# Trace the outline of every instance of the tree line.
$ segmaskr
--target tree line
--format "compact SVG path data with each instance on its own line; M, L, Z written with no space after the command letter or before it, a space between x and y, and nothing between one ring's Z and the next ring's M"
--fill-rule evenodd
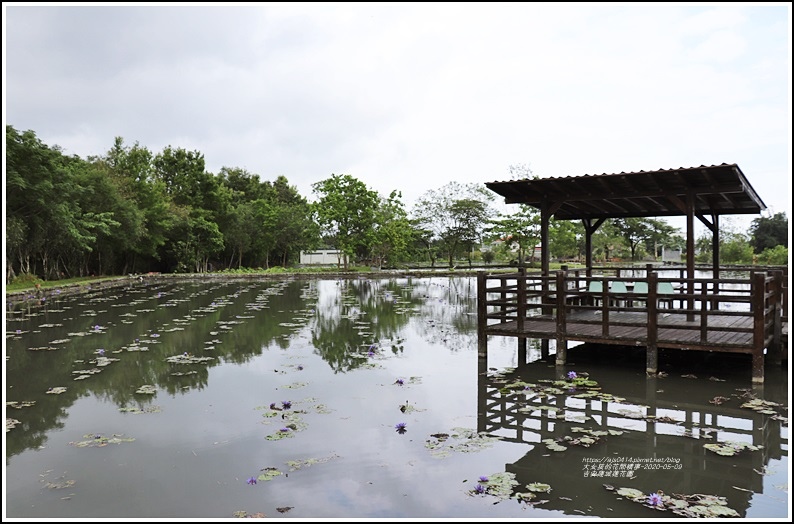
M508 212L500 212L493 206L495 195L483 185L451 182L423 194L409 212L396 189L384 197L350 174L336 174L312 184L313 202L306 199L282 174L270 181L239 167L222 167L218 173L207 172L203 154L170 145L157 154L136 142L130 146L117 136L106 154L85 158L65 155L60 147L44 144L32 130L22 132L6 125L6 283L19 278L57 279L93 275L118 275L149 272L200 272L295 265L301 251L325 247L341 250L340 265L347 269L351 263L390 268L409 263L454 266L459 263L530 263L540 240L540 212L520 204ZM606 221L592 238L596 259L658 257L660 247L681 248L685 242L679 231L660 219L629 218ZM788 219L780 212L770 218L756 218L748 235L730 231L720 252L725 262L786 264ZM553 258L574 260L583 256L585 231L579 222L550 220L549 249ZM699 256L709 257L710 242L698 240ZM510 166L511 173L531 174L525 167Z

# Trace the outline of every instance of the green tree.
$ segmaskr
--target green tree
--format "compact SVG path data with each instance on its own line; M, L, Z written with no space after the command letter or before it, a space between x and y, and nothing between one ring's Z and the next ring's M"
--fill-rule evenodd
M652 237L653 227L649 219L642 217L631 217L627 218L619 218L611 220L613 226L618 233L623 238L631 253L631 261L637 260L637 249L644 242Z
M429 190L418 200L412 213L419 227L432 232L432 241L437 241L441 249L446 253L450 267L454 267L454 259L461 247L466 247L469 253L472 245L481 238L487 223L493 212L489 204L495 195L479 184L462 184L453 181L437 190Z
M727 219L721 222L719 226L719 264L751 264L753 261L753 250L748 235L737 230L735 225L731 220ZM695 245L696 249L695 260L700 263L711 263L713 254L712 235L709 231L701 234L696 240Z
M290 185L288 179L283 176L278 176L273 182L270 187L271 200L275 205L274 257L278 259L282 266L288 266L291 258L296 259L301 250L313 249L319 244L320 236L319 227L313 218L312 208L305 197L301 196L295 187Z
M561 259L578 257L580 241L582 242L585 234L583 225L579 222L568 220L559 220L551 219L549 222L549 252L551 257Z
M346 271L349 267L349 259L357 254L368 253L373 240L372 235L376 212L380 199L378 193L371 190L361 181L350 175L333 175L329 178L312 185L313 191L319 198L311 207L325 235L334 239L336 246L343 254L343 266Z
M757 256L757 261L762 264L769 265L788 265L788 248L782 245L778 245L772 248L767 248Z
M372 245L372 255L379 268L386 264L393 266L405 257L413 234L410 222L401 199L401 194L394 190L387 198L381 198L381 203L376 212L374 228L374 237Z
M534 247L540 243L541 223L540 212L534 207L519 203L517 211L510 215L500 214L498 219L489 221L490 225L486 227L487 238L491 241L502 241L507 248L517 250L519 265L523 266L529 252L534 255Z
M134 203L140 224L132 230L125 230L124 234L130 236L129 247L119 255L124 259L123 273L136 272L161 258L161 248L165 245L168 233L174 224L174 220L164 182L155 176L152 153L146 148L140 146L137 142L132 146L125 146L122 137L116 137L113 146L101 160L109 167L109 174L114 180L121 197L127 201Z
M768 217L760 217L753 220L750 228L750 232L752 247L755 253L760 253L769 248L773 248L779 245L788 248L788 220L785 213L780 212Z
M649 218L645 220L648 227L648 232L645 238L645 246L647 251L653 254L654 260L658 259L661 247L676 248L682 248L685 241L680 234L680 230L672 226L664 220Z

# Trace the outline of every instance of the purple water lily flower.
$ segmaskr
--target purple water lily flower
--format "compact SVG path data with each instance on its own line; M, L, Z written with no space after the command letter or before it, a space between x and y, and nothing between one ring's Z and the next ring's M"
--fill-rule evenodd
M270 407L271 410L274 410L279 409L277 408L275 403L271 403L269 407Z
M479 495L485 494L487 489L484 485L480 484L478 484L474 487L473 492Z
M290 409L291 407L291 401L282 401L282 405L283 409Z
M290 431L290 428L285 427L280 429L280 432L286 433Z
M567 374L568 379L573 379L577 378L578 374L574 371L569 371Z
M404 380L400 378L398 378L395 382L395 384L400 385L400 386L404 385Z
M373 357L375 354L375 352L370 350L368 353L368 357Z
M660 505L662 502L662 496L657 493L651 493L648 497L647 504L654 506Z
M401 434L405 433L407 431L405 422L401 422L395 425L395 427L396 431Z
M302 370L305 368L301 365L298 365L297 368L298 370Z
M479 482L483 483L487 483L489 480L490 479L486 476L480 476L479 478Z
M97 350L98 354L100 355L104 355L105 351L105 350L101 348Z
M254 485L257 484L257 480L255 477L251 477L247 479L247 483L250 485Z

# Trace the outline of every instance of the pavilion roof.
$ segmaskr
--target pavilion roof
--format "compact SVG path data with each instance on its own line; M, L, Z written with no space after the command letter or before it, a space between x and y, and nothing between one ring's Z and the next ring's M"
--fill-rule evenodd
M540 209L544 201L552 206L554 218L563 220L637 217L678 216L687 215L687 195L692 194L695 214L707 215L758 214L766 207L737 164L723 164L717 165L622 173L486 182L487 187L504 198L506 203L523 203Z

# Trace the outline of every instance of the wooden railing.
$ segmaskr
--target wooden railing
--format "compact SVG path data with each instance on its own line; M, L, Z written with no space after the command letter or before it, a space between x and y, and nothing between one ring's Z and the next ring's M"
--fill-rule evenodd
M646 337L637 339L652 348L661 347L746 352L754 355L754 377L758 366L763 366L763 349L769 348L769 358L778 363L782 357L781 333L782 323L787 320L787 276L781 271L755 272L748 278L660 278L655 271L648 271L642 277L628 276L586 276L585 270L561 270L550 276L520 270L516 273L488 275L480 273L478 277L479 327L485 331L494 324L514 322L517 336L525 331L525 324L536 317L554 318L555 324L554 336L558 342L578 338L568 330L569 322L600 325L600 342L612 343L610 329L619 326L637 326L638 322L647 323ZM658 288L664 285L673 288L674 294L661 294ZM615 283L622 283L627 290L614 291ZM640 285L644 285L647 293L632 292ZM601 290L593 293L591 284L600 284ZM581 313L589 311L596 314L588 316ZM616 313L635 313L633 317Z

